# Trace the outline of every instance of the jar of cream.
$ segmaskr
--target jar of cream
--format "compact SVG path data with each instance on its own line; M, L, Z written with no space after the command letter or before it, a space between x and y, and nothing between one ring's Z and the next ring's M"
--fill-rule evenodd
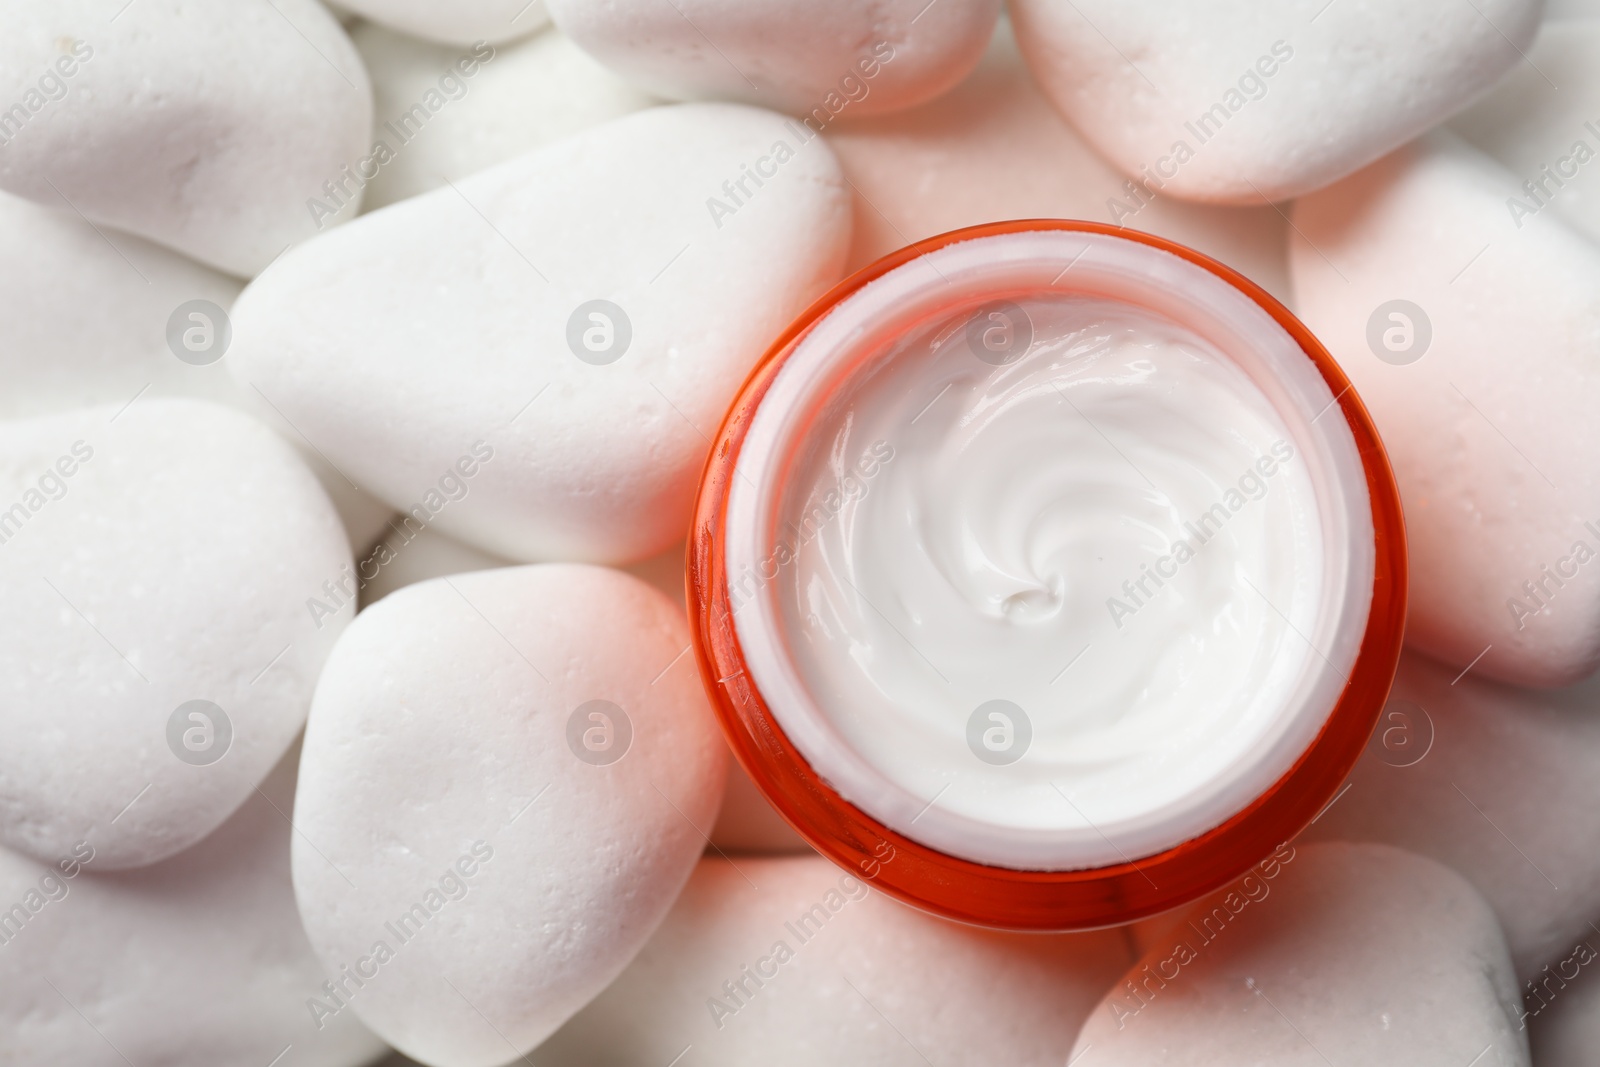
M712 446L690 535L689 586L701 672L737 756L776 809L819 851L909 903L958 920L1017 929L1064 930L1131 921L1190 900L1237 877L1301 830L1333 796L1371 733L1398 663L1405 606L1405 545L1398 494L1377 434L1344 374L1303 326L1265 292L1217 262L1159 238L1089 223L1034 219L961 230L903 249L844 282L792 324L747 380Z

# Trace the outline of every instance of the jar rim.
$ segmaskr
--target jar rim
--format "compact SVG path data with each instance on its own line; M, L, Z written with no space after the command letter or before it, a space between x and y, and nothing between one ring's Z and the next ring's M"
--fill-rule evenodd
M1404 527L1393 475L1371 419L1333 358L1281 303L1232 270L1191 249L1136 231L1072 220L1018 220L953 231L901 249L849 277L806 310L765 353L745 382L713 442L696 504L686 575L695 650L707 691L737 758L780 815L821 853L908 903L956 920L1014 929L1076 929L1126 922L1179 905L1238 877L1313 820L1331 798L1364 747L1379 714L1398 663L1406 600ZM922 256L957 243L1007 234L1052 230L1099 234L1167 252L1219 279L1269 315L1306 356L1328 387L1353 438L1366 481L1373 533L1373 588L1359 650L1331 712L1297 760L1260 795L1218 825L1163 851L1115 864L1071 870L1038 870L992 866L939 851L890 828L846 800L807 762L754 683L731 613L724 530L736 463L758 408L784 363L827 313L874 280Z

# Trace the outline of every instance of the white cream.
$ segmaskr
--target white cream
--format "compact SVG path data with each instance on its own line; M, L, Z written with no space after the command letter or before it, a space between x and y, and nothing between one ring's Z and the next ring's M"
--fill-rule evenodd
M1051 869L1097 866L1151 854L1225 821L1285 772L1324 722L1356 651L1371 585L1371 527L1364 494L1335 491L1362 478L1348 430L1340 417L1319 418L1334 398L1280 328L1234 290L1166 253L1082 234L1038 233L965 242L893 272L843 303L800 345L762 404L740 457L728 521L730 590L749 667L778 721L825 780L874 818L929 845L978 862ZM1128 270L1156 256L1173 275L1149 287L1129 283ZM1073 291L1018 281L1073 261ZM980 283L1013 295L1011 308L990 316ZM1226 305L1204 316L1183 301Z

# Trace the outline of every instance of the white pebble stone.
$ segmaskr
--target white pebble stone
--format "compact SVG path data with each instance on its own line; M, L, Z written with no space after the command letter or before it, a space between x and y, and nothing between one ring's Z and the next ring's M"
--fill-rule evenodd
M193 400L143 399L120 411L112 405L0 425L0 601L7 605L0 657L6 698L0 708L0 843L49 863L82 839L94 846L100 871L144 866L187 848L213 830L251 794L301 729L324 658L352 609L312 612L307 602L350 561L344 537L328 499L293 451L272 432L230 409Z
M1462 877L1429 859L1378 845L1325 844L1281 849L1275 878L1256 872L1196 906L1177 929L1148 953L1111 990L1084 1027L1071 1061L1081 1067L1200 1067L1271 1064L1275 1067L1327 1067L1328 1063L1529 1065L1526 1035L1518 1026L1518 995L1502 935L1487 904Z
M315 218L307 203L344 165L364 156L372 122L372 92L359 58L339 24L314 0L277 0L273 3L196 5L174 0L57 0L9 5L0 14L0 104L21 126L0 149L0 188L156 241L229 273L250 277L287 247L334 220Z
M367 606L402 588L432 578L510 566L511 562L485 553L427 528L406 527L397 520L381 543L356 562L356 573L362 577L361 603ZM738 764L730 756L727 792L710 833L710 849L733 853L780 853L811 852L810 846L778 815ZM684 610L684 546L680 544L657 556L622 569L659 590Z
M359 490L330 466L255 391L241 387L227 370L226 355L232 339L227 313L241 286L235 279L132 235L101 230L70 212L52 210L0 192L0 391L0 418L23 418L97 404L125 405L137 397L189 396L237 407L278 430L295 445L338 509L354 552L363 549L376 535L393 509Z
M1600 833L1600 783L1593 771L1600 757L1600 680L1553 692L1518 689L1407 652L1383 718L1346 791L1310 830L1311 837L1382 841L1431 856L1467 876L1494 907L1505 930L1518 974L1525 980L1570 954L1579 940L1596 936L1588 924L1600 913L1600 862L1591 843Z
M206 301L225 312L241 289L238 281L132 235L99 232L68 210L55 211L0 192L0 383L0 418L14 419L96 404L125 404L148 389L150 395L188 395L237 404L238 391L215 349L184 349L180 331L178 348L196 363L179 359L167 337L174 316L190 327L179 308L191 301Z
M618 980L535 1054L540 1067L617 1063L666 1063L690 1045L694 1063L707 1067L751 1064L790 1065L1062 1064L1085 1015L1131 957L1126 939L1118 929L1071 935L1012 934L951 923L903 906L820 857L705 859L659 931Z
M1593 239L1600 240L1600 94L1600 19L1561 19L1544 23L1526 61L1512 68L1484 99L1454 119L1451 128L1504 165L1522 185L1504 210L1522 220L1549 209L1561 215Z
M1600 474L1591 457L1600 443L1600 380L1594 372L1600 353L1600 249L1549 213L1515 226L1505 206L1517 183L1508 173L1455 138L1440 134L1416 143L1294 206L1290 253L1296 310L1344 368L1372 414L1395 469L1406 513L1410 569L1409 642L1427 652L1480 673L1528 685L1568 685L1592 671L1600 658Z
M975 72L943 98L893 115L843 122L827 127L826 138L839 157L855 193L855 238L850 267L857 268L914 241L966 226L1017 218L1077 218L1125 225L1185 243L1234 267L1282 299L1289 293L1284 218L1270 207L1224 207L1192 204L1172 197L1136 198L1129 193L1127 179L1095 152L1046 100L1021 59L1009 26L1002 22Z
M884 0L868 5L852 0L809 0L785 3L768 0L678 0L671 4L645 0L614 0L603 4L577 0L546 0L554 22L583 48L630 80L661 95L679 99L725 98L739 100L827 122L835 116L883 113L930 100L960 82L977 61L1000 11L1000 0Z
M363 210L371 210L445 185L537 147L655 103L654 98L616 77L551 27L521 42L472 48L454 47L416 40L375 24L364 24L351 34L373 80L375 103L374 144L381 141L393 150L393 159L381 166L364 191Z
M1322 187L1407 142L1465 105L1522 56L1537 31L1541 0L1415 0L1382 6L1309 0L1205 0L1174 5L1156 0L1012 0L1011 11L1025 55L1048 96L1079 129L1125 172L1182 198L1225 203L1256 203L1293 198Z
M403 33L429 41L458 46L471 45L480 41L496 44L530 34L547 24L548 16L541 0L341 0L340 6L346 10Z
M305 1004L327 980L302 930L290 879L290 823L298 749L292 749L252 796L214 833L186 853L137 871L100 873L101 855L69 850L45 864L0 850L0 960L0 1061L10 1064L71 1064L75 1067L223 1067L265 1067L276 1057L300 1067L358 1067L381 1056L385 1047L348 1011L318 1028Z
M538 1044L614 978L660 923L703 849L725 783L725 748L701 690L682 615L662 594L619 572L574 563L470 573L407 587L364 611L337 645L321 678L307 730L296 809L295 884L309 937L331 974L356 973L340 996L391 1045L434 1067L489 1067L516 1059Z
M309 440L358 483L458 539L507 558L629 562L657 554L683 538L709 440L748 369L794 315L838 278L849 240L849 203L833 155L818 138L802 144L790 123L774 114L736 105L702 104L647 109L562 141L462 181L362 218L289 253L242 293L234 311L235 375L268 394ZM715 216L707 202L763 158L778 172ZM793 154L779 165L772 149L781 140Z

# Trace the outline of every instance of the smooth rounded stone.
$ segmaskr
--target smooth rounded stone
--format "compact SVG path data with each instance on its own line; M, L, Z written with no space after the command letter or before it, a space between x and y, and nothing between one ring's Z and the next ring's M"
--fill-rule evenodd
M125 404L139 395L189 395L236 404L239 390L220 361L217 335L203 322L191 322L181 308L193 301L206 301L224 314L241 288L236 280L134 236L99 232L69 210L52 210L0 192L0 382L0 418L15 419L96 404ZM180 359L167 336L175 317L179 326L177 349L190 358ZM190 348L183 345L183 331L197 328Z
M1165 942L1147 952L1107 994L1085 1024L1070 1062L1081 1067L1271 1064L1275 1067L1326 1067L1331 1063L1528 1066L1527 1039L1519 1024L1520 1006L1504 938L1488 905L1460 875L1429 859L1377 844L1286 845L1264 866L1197 905Z
M356 574L363 608L402 588L433 578L510 566L511 562L485 553L429 529L403 525L397 520L384 539L356 562ZM710 832L709 850L735 854L811 852L811 848L777 813L730 755L726 794ZM664 553L623 569L658 590L684 608L684 546L680 544Z
M0 192L0 382L0 419L19 419L98 404L123 405L155 396L190 396L237 407L280 429L290 442L299 444L296 433L260 397L236 384L225 363L232 332L227 313L241 286L235 279L132 235L100 231L73 213L45 208L22 198ZM356 489L308 447L301 453L337 506L354 550L368 545L392 510Z
M1465 875L1494 907L1505 930L1518 975L1531 980L1545 964L1568 958L1579 940L1597 936L1588 923L1600 916L1600 863L1591 844L1600 833L1600 783L1593 771L1600 753L1600 679L1558 691L1516 689L1407 652L1380 724L1348 787L1307 832L1307 839L1380 840L1430 856Z
M1203 251L1240 271L1282 299L1289 293L1284 218L1270 207L1220 207L1143 194L1092 149L1048 103L1022 61L1008 25L1002 21L976 71L949 94L932 103L889 116L841 122L827 128L826 138L839 157L855 196L855 238L850 267L858 268L913 241L966 226L1017 218L1081 218L1155 233Z
M1013 935L944 921L903 906L820 857L704 858L664 924L617 981L536 1052L540 1067L610 1063L667 1063L690 1047L683 1062L712 1067L752 1064L792 1065L1062 1064L1083 1019L1132 956L1118 930L1068 935Z
M1001 11L999 0L880 0L870 5L851 0L676 0L668 5L651 0L546 0L553 21L581 47L629 80L663 96L676 99L727 98L769 107L810 120L819 129L840 115L881 114L932 100L958 83L975 65Z
M386 1047L348 1011L317 1026L306 1005L327 979L302 930L290 878L290 826L298 748L293 747L247 801L212 834L187 852L138 871L102 873L102 856L86 839L45 864L0 849L0 939L0 1061L9 1064L71 1064L75 1067L264 1067L275 1060L305 1067L359 1067L382 1057Z
M1600 443L1600 428L1593 416L1600 394L1594 367L1600 355L1600 249L1549 212L1514 225L1505 207L1516 181L1493 162L1453 137L1437 133L1294 205L1290 252L1296 310L1344 368L1376 421L1397 476L1405 511L1411 572L1407 641L1442 660L1503 680L1542 686L1570 684L1592 672L1600 658L1600 471L1589 458Z
M812 848L775 810L749 777L737 760L730 758L730 769L724 801L710 836L713 853L732 854L765 854L812 853Z
M416 40L375 24L362 24L351 34L372 78L375 98L374 144L384 143L393 157L381 165L364 190L363 210L370 210L438 188L550 142L657 103L654 98L612 74L552 27L518 43L456 47Z
M1600 139L1600 18L1546 20L1525 62L1513 67L1488 95L1453 120L1450 128L1506 166L1520 184L1502 208L1514 223L1551 209L1596 241L1600 236Z
M318 671L353 606L309 606L351 560L338 519L310 472L274 433L232 410L200 401L146 398L126 407L106 406L0 424L0 600L7 608L0 632L0 734L0 844L52 863L81 840L95 847L97 871L137 867L163 860L205 837L247 798L284 752L303 724Z
M0 189L148 238L229 273L250 277L290 245L355 212L359 189L335 213L320 215L309 204L367 153L372 120L372 92L358 55L336 20L314 0L196 5L179 0L57 0L8 5L0 13L0 101L17 102L0 116Z
M659 553L683 538L709 441L748 368L795 315L839 277L849 240L849 204L835 159L819 138L805 142L782 116L736 105L700 104L647 109L541 149L455 184L363 217L287 254L243 292L234 310L235 375L266 393L315 447L360 485L440 531L504 557L626 563ZM777 171L757 187L750 166Z
M1213 0L1175 5L1154 0L1012 0L1010 9L1024 52L1045 93L1085 136L1126 173L1174 197L1218 203L1256 204L1302 196L1352 172L1412 139L1461 109L1522 57L1539 26L1542 0L1422 0L1378 6L1310 0Z
M515 1060L543 1040L617 976L665 915L703 850L722 795L727 757L688 649L688 628L675 606L642 582L616 571L579 564L549 564L444 577L401 589L361 613L329 657L308 722L296 808L295 885L309 938L338 983L319 1011L351 1009L394 1047L434 1067L489 1067Z
M425 40L449 45L468 46L478 43L498 44L528 35L547 24L548 15L541 0L341 0L339 7L405 34Z

